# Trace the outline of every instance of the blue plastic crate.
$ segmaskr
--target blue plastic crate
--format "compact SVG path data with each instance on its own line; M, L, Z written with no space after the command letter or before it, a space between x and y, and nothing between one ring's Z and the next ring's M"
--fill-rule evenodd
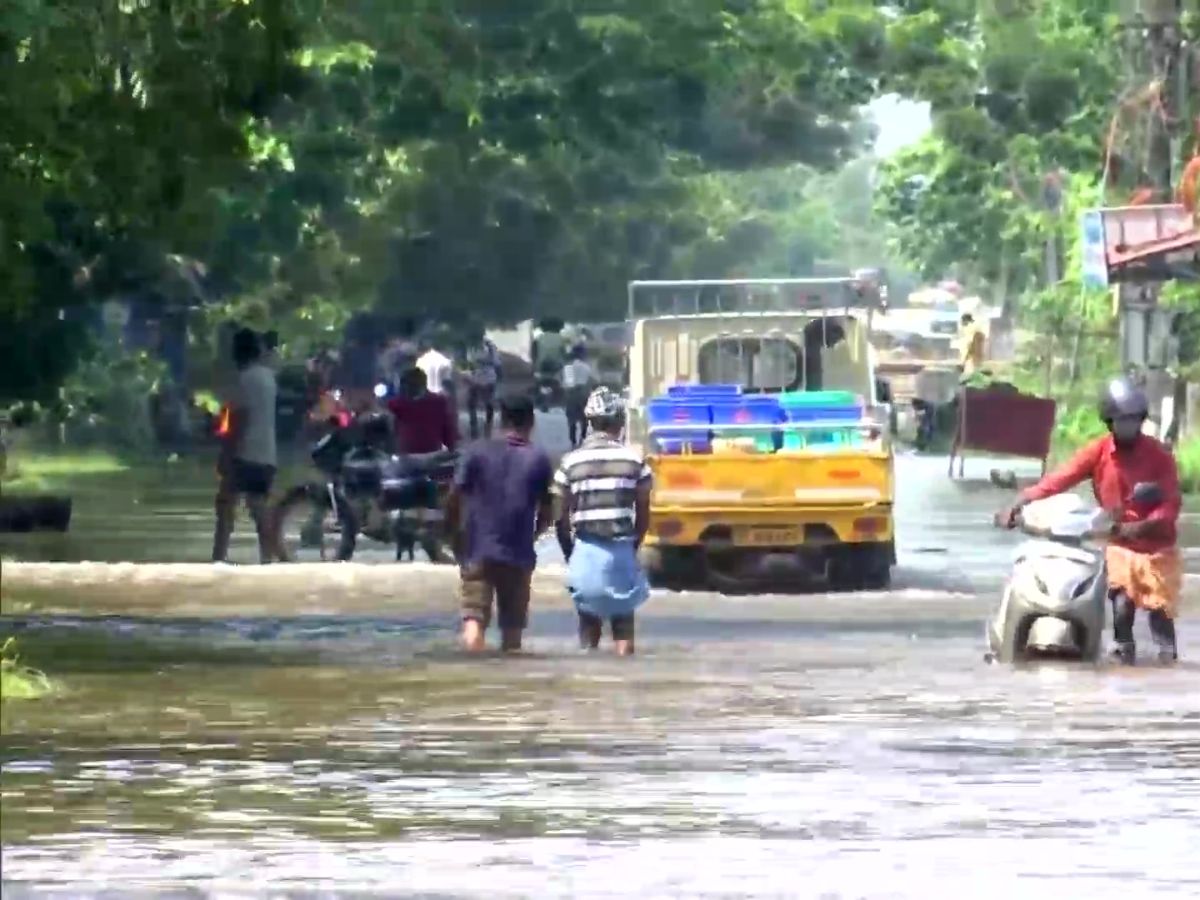
M711 407L708 402L697 399L668 398L652 398L647 405L647 420L649 425L657 428L673 425L707 425L711 423ZM671 454L686 452L705 453L711 451L711 432L704 430L662 428L654 433L653 437L661 452Z
M715 425L733 425L742 424L758 426L779 424L782 420L782 412L776 396L752 395L729 401L715 399L712 404L712 420ZM757 451L770 452L778 448L776 431L756 428L743 431L736 429L725 429L714 433L721 438L753 438Z
M740 397L742 393L741 385L731 384L678 384L668 387L668 397L675 399L730 399Z
M794 449L858 444L862 439L857 427L864 413L860 404L803 403L789 402L786 396L781 404L784 417L787 422L803 423L812 422L846 422L848 427L816 430L785 430L783 436L783 448Z

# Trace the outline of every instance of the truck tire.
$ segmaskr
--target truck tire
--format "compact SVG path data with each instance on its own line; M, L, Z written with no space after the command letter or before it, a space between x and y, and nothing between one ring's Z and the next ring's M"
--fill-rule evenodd
M830 588L839 591L856 591L863 590L876 591L889 589L891 582L891 570L894 558L894 542L862 544L844 548L830 563Z
M704 583L706 570L701 553L691 552L693 548L649 546L641 549L639 556L651 587L679 591L685 590L690 587Z

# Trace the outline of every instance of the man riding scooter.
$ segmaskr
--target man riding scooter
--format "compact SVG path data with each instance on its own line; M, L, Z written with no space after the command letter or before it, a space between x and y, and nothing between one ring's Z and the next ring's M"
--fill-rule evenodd
M1113 606L1114 656L1131 665L1137 656L1132 628L1138 607L1147 611L1160 662L1174 662L1178 656L1174 621L1182 585L1182 564L1176 544L1176 528L1181 502L1176 462L1168 447L1141 431L1149 412L1146 394L1124 377L1111 381L1102 392L1099 412L1110 434L1082 448L1067 464L1022 493L1015 504L997 514L997 525L1014 528L1019 511L1029 503L1067 491L1090 478L1098 504L1113 513L1114 523L1106 558L1109 593ZM1135 484L1152 482L1160 488L1160 499L1153 504L1139 501L1131 495Z

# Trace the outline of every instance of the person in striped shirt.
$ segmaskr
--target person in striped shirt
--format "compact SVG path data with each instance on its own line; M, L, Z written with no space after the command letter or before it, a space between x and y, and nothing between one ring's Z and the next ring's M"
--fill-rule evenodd
M584 649L598 648L604 619L609 619L616 653L629 656L634 650L634 613L649 596L648 582L636 556L649 525L652 473L643 456L620 439L625 425L625 407L621 398L602 386L589 395L584 411L591 432L579 448L565 455L554 478L553 491L558 502L557 534L568 563L568 587L579 615L579 638Z

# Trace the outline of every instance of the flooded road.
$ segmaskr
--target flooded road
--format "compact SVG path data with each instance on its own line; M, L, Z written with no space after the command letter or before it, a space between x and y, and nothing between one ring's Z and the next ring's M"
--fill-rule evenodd
M45 702L4 703L2 715L4 896L352 894L445 897L770 896L831 897L1182 896L1200 896L1200 666L1083 669L1069 666L1015 670L982 663L983 618L995 600L1015 537L991 531L986 518L1006 495L983 483L949 484L942 460L898 460L900 553L895 590L886 594L729 598L708 594L656 594L639 623L639 656L580 655L553 550L547 547L526 657L465 659L454 650L453 574L426 567L347 566L340 576L243 569L224 581L195 569L81 567L51 591L6 592L3 628L65 685L63 695ZM62 558L203 560L207 550L207 492L164 485L129 490L128 504L104 517L84 501L71 543L22 544L23 555ZM1185 656L1200 659L1200 583L1192 577L1180 637ZM967 469L986 479L982 460Z

